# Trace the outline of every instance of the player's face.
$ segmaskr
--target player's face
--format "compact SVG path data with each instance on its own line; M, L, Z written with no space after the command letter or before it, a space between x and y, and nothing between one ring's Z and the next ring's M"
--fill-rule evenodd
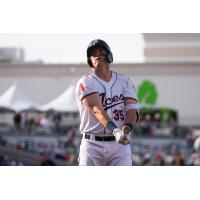
M106 50L100 47L96 47L98 48L94 48L91 52L91 54L90 58L94 68L95 67L101 66L107 64L106 55Z

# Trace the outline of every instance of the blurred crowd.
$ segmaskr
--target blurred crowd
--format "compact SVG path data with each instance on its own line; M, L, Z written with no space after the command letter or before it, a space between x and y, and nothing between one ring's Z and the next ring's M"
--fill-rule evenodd
M29 134L33 132L31 131L37 131L37 129L41 127L46 129L46 132L50 132L51 130L51 129L55 132L60 132L62 117L61 113L57 112L47 112L41 115L28 115L28 113L24 113L16 112L13 117L13 121L14 127L16 131L23 131L29 133Z
M59 113L52 112L32 115L16 112L13 116L13 126L8 129L0 125L0 148L5 148L0 150L0 165L22 166L25 165L39 165L43 166L48 165L77 165L80 141L80 136L78 128L78 124L69 125L78 119L78 114L71 114L67 119L71 118L71 120L66 127L66 115ZM133 165L140 166L182 166L187 165L191 166L200 165L200 153L199 148L200 140L198 145L197 140L200 134L194 134L192 127L184 128L184 129L178 125L176 118L172 117L166 124L162 122L158 113L153 115L146 114L141 116L141 121L135 128L134 132L132 135L132 151ZM19 156L22 154L14 154L17 152L25 153L28 155ZM31 158L28 160L22 158L29 157ZM32 162L31 163L31 159L36 161ZM11 140L11 138L15 138L15 140Z
M23 135L23 136L17 135L19 136L0 136L0 156L1 160L0 165L14 165L13 159L17 161L15 165L42 165L40 166L47 165L77 165L77 159L79 143L80 142L79 135L74 133L74 131L70 129L65 135L59 136L51 136L47 135L43 136L42 135L36 136L37 135L32 136L28 135L28 136ZM17 162L20 161L20 164Z
M160 145L150 144L152 145L138 143L132 145L133 147L133 161L134 165L143 166L199 166L200 164L200 155L198 151L196 151L192 148L190 148L186 145L185 145L183 141L179 142L178 141L176 142L170 142L167 144Z
M17 157L13 159L11 159L7 153L0 153L0 166L24 166L24 163L18 158Z

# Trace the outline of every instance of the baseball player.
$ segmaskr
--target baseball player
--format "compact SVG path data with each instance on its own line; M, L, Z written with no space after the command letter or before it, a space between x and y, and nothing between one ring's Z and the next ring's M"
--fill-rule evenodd
M139 117L137 106L136 96L134 87L129 78L126 77L110 70L110 65L113 61L113 56L110 48L106 42L97 38L90 43L87 49L87 61L91 69L91 73L82 77L78 82L76 88L76 95L81 119L80 124L80 131L82 135L79 157L79 165L94 165L101 166L109 165L113 166L132 165L132 160L130 142L130 134L132 131L135 124Z

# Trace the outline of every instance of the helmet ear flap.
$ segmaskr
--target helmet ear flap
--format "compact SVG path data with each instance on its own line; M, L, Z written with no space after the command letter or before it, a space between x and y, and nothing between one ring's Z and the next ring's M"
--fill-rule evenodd
M90 67L93 67L92 63L90 58L89 57L87 61Z
M111 52L108 52L106 57L109 63L112 63L113 61L113 56Z

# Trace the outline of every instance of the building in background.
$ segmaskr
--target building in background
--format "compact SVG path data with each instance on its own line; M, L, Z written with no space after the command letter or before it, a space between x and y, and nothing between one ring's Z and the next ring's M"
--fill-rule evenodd
M172 63L179 62L200 62L200 33L145 33L143 35L145 43L144 55L147 63L158 62L164 63L163 62L169 63L174 62Z
M13 63L11 64L18 63L23 63L24 61L24 49L20 48L8 48L2 47L4 48L0 48L0 63Z
M151 34L143 34L145 43L144 53L146 61L142 63L115 63L111 66L113 71L127 75L135 84L136 89L141 85L144 80L150 80L156 87L158 94L156 106L161 107L169 107L178 111L179 119L180 124L187 125L200 125L200 108L199 104L200 100L200 94L198 91L198 87L200 84L200 34L163 34L149 33ZM17 64L13 65L9 63L0 63L0 95L14 83L17 83L22 90L35 101L40 104L44 104L56 98L72 84L75 84L78 79L84 74L88 73L90 69L86 64L51 64L33 63Z

